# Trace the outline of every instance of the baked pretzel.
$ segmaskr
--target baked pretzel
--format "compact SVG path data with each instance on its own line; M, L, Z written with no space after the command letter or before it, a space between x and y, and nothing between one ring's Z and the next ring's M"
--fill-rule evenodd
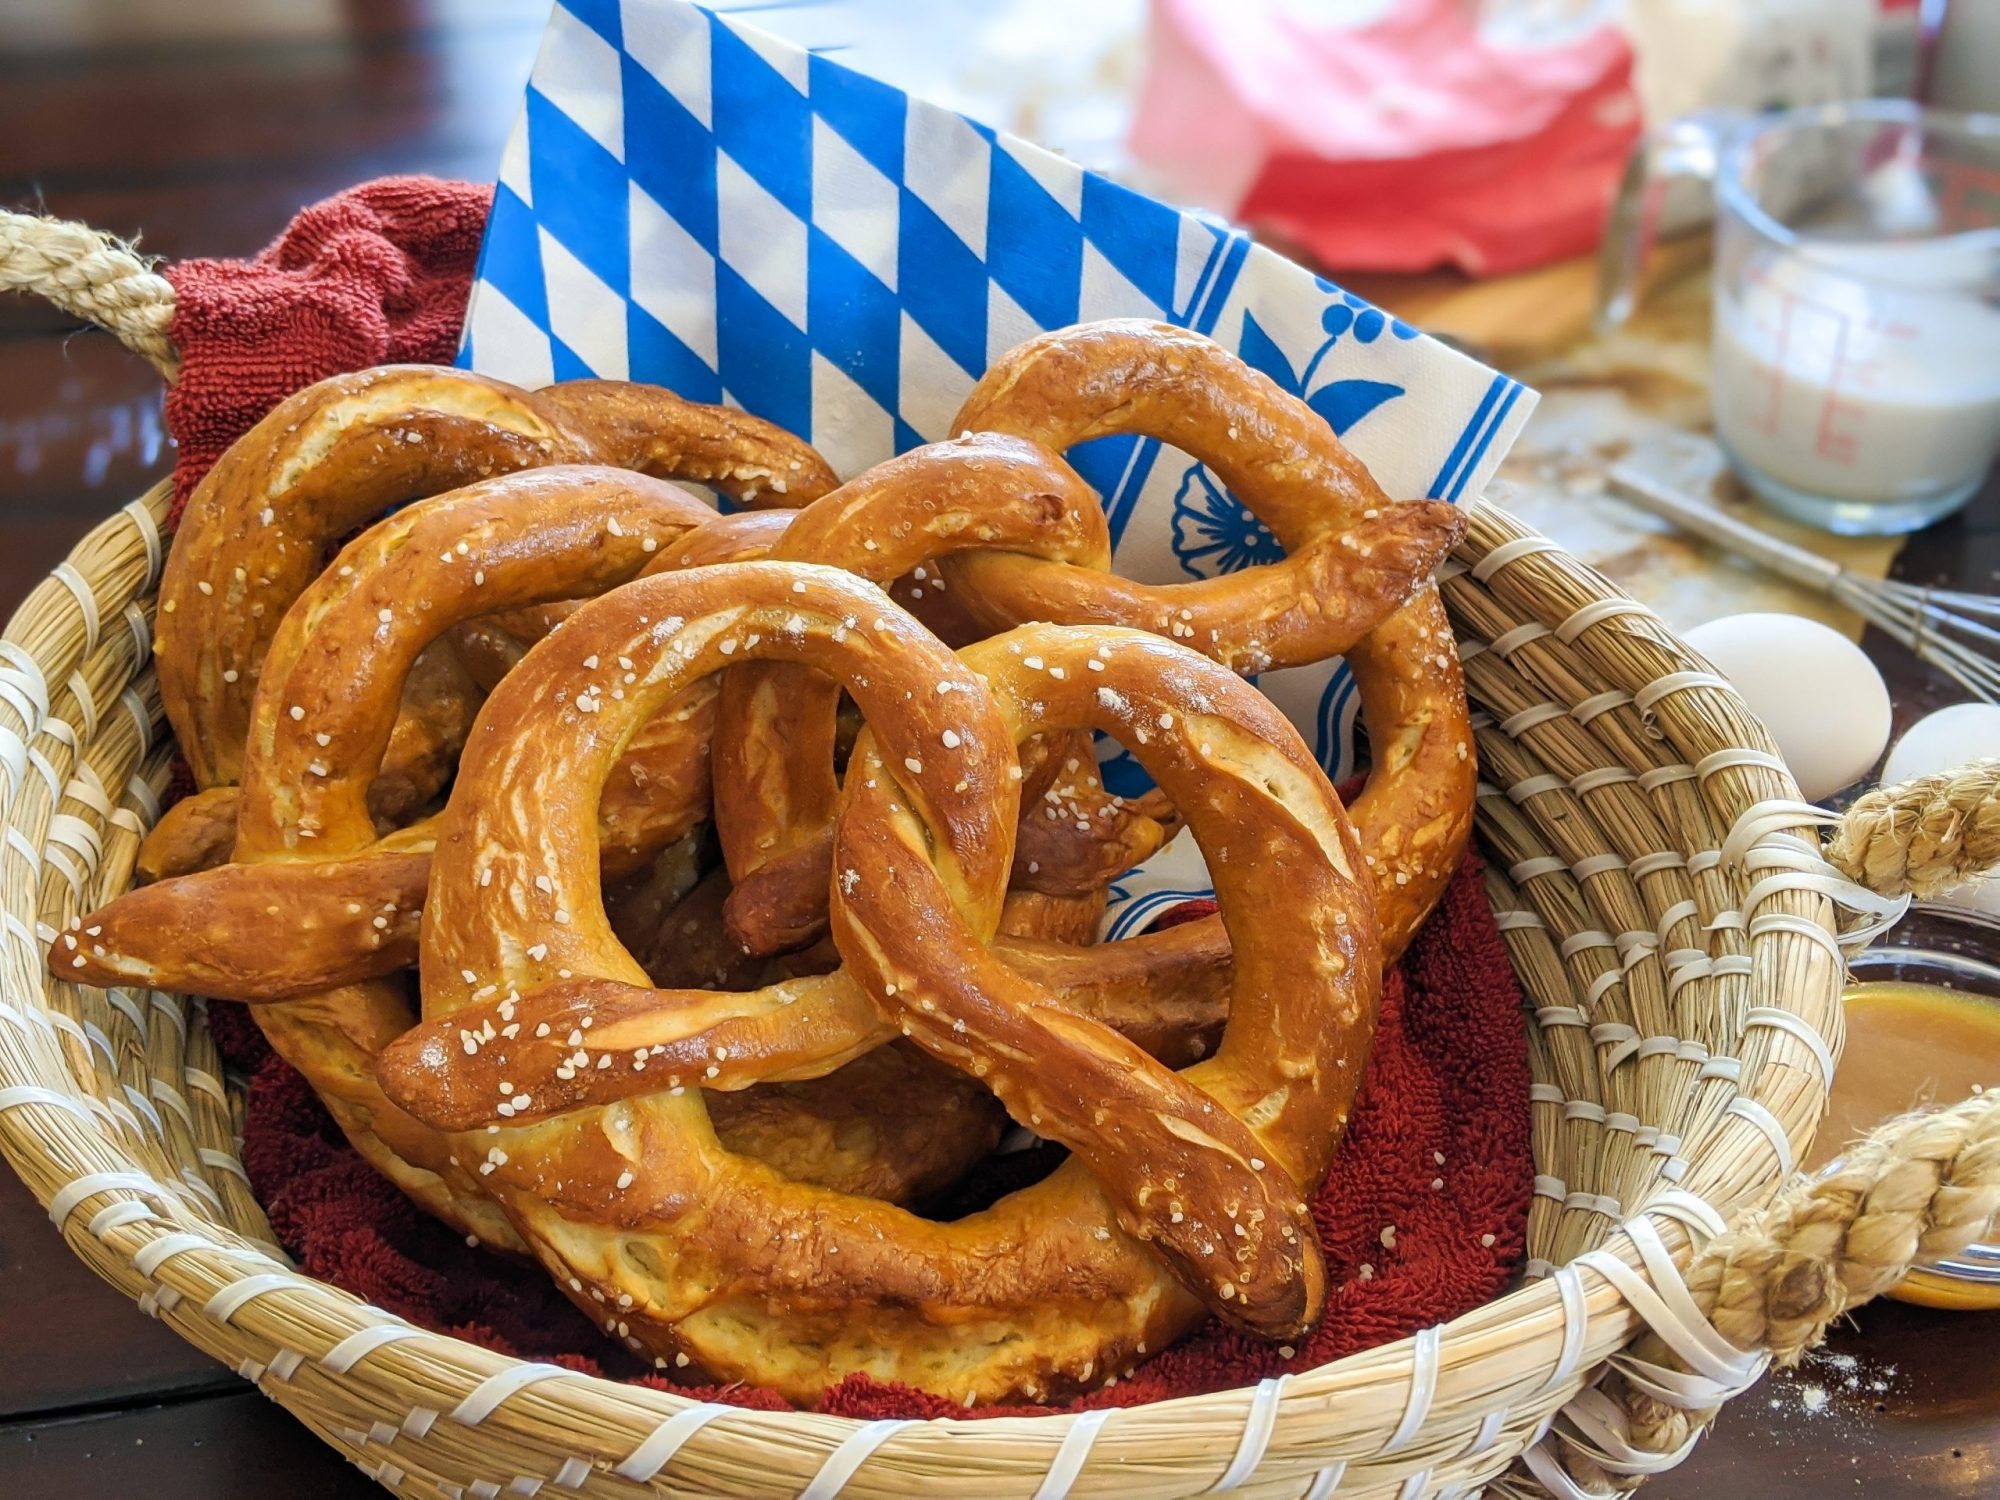
M1098 569L1109 566L1110 536L1093 494L1067 465L1032 444L984 435L930 445L888 460L797 513L766 554L773 560L830 564L883 585L961 549L1003 547ZM809 943L825 928L832 814L838 788L834 750L839 686L800 667L775 662L746 665L722 678L715 793L715 818L735 887L723 912L730 935L753 954L786 951ZM1019 871L1025 887L1051 894L1048 913L1020 919L1039 931L1075 932L1087 942L1101 913L1103 880L1085 883L1063 869L1072 888L1053 893L1039 881L1039 860ZM1159 826L1121 815L1100 792L1088 808L1078 807L1073 788L1065 831L1090 830L1089 848L1117 847L1143 858L1160 844ZM1087 738L1068 734L1050 753L1072 764L1091 755ZM1128 859L1103 873L1104 881L1136 860Z
M1056 560L998 551L947 558L942 570L960 607L993 631L1031 620L1125 625L1169 636L1247 675L1338 656L1408 597L1463 534L1463 517L1442 501L1391 503L1317 413L1219 345L1189 330L1131 319L1078 325L1030 339L1001 358L975 386L953 421L953 431L1006 433L1060 453L1089 438L1136 433L1172 444L1209 466L1287 550L1285 560L1170 586L1145 584Z
M379 841L365 798L390 738L403 680L417 658L451 623L491 610L600 590L633 576L658 549L713 514L676 485L620 470L567 467L512 473L403 510L362 534L300 597L272 637L247 736L233 864L132 891L57 940L51 957L60 972L87 982L127 982L135 972L164 987L229 993L228 955L253 942L284 949L291 972L309 980L410 933L421 901L421 828ZM468 1197L438 1137L386 1103L373 1083L373 1055L413 1020L402 983L378 978L318 991L288 990L285 1003L259 1006L256 1017L277 1050L309 1080L363 1156L435 1213L463 1226L491 1216L484 1201ZM317 892L312 903L287 904L303 884ZM372 899L386 884L408 892L383 903Z
M939 445L892 460L798 512L744 512L718 517L648 564L647 573L767 556L832 563L882 581L956 546L1024 545L1108 562L1108 534L1085 487L1064 465L1025 445L984 440ZM834 756L826 753L839 694L794 673L756 680L764 701L737 713L720 738L726 760L715 811L742 891L724 903L725 940L734 956L791 951L824 931ZM1080 944L1094 940L1110 879L1153 853L1163 840L1164 824L1103 791L1087 743L1068 736L1059 756L1038 756L1029 783L1051 821L1024 818L1003 932ZM629 749L599 808L609 872L620 873L652 846L653 824L680 826L709 790L705 762L688 760L682 740L656 722ZM455 633L487 692L526 649L577 606L573 601L472 621ZM702 683L664 717L688 722L688 738L706 747L714 683ZM672 817L659 807L663 787L677 798Z
M811 448L771 424L732 409L687 402L659 388L620 382L580 381L532 393L468 372L433 366L389 366L323 381L290 396L232 446L191 494L162 575L156 624L156 658L165 710L202 791L238 781L250 704L266 649L288 607L323 567L336 540L396 504L441 493L491 475L552 464L588 462L708 483L739 502L800 504L834 487L835 475ZM436 683L419 683L412 692L410 729L399 725L371 798L384 825L400 825L444 785L477 702L470 694L442 696ZM153 879L207 867L224 848L234 800L224 792L163 821L142 850L140 869Z
M1477 765L1455 640L1429 573L1463 533L1464 517L1439 501L1393 502L1315 411L1215 342L1188 330L1140 320L1114 320L1062 329L1030 339L1001 358L976 385L954 420L954 430L1007 433L1061 452L1079 442L1114 434L1139 434L1174 445L1213 470L1287 550L1286 560L1187 584L1145 585L1061 562L996 551L946 557L940 566L958 606L995 630L1028 620L1126 625L1162 633L1240 671L1253 672L1345 654L1354 675L1370 737L1374 773L1352 811L1376 878L1379 913L1388 953L1399 955L1456 872L1471 831ZM1209 918L1209 941L1222 942L1219 925Z
M383 770L368 790L368 807L379 831L386 834L415 820L450 780L462 740L486 691L455 648L455 641L438 643L420 655L404 688L401 710L383 758ZM228 861L235 842L238 791L233 785L198 790L167 809L141 843L134 876L143 883L208 869Z
M285 1000L408 966L434 832L425 822L378 841L365 799L392 728L378 719L433 640L460 619L606 587L633 576L665 546L713 518L713 513L677 485L618 470L564 465L480 482L398 513L365 533L302 596L279 628L286 655L273 658L277 687L260 695L269 744L247 746L259 785L241 789L234 822L237 862L134 889L88 919L99 931L84 951L59 956L72 978L91 985L141 983L248 1001ZM706 814L705 762L686 751L687 733L658 728L676 747L673 770L700 780L699 794L673 791L642 847L613 845L614 858L628 867L656 854ZM367 737L345 743L319 727L282 762L270 747L300 736L307 695L339 695L343 715L367 714ZM269 943L267 905L294 915L294 941ZM338 833L319 829L316 809L332 796L341 816ZM283 868L266 868L273 847L282 855Z
M578 1303L655 1356L808 1400L851 1369L976 1400L1052 1396L1116 1374L1214 1309L1263 1337L1295 1336L1317 1316L1325 1288L1301 1187L1319 1180L1340 1133L1366 1054L1381 977L1370 894L1352 829L1298 734L1270 703L1215 664L1139 633L1033 629L954 657L870 584L822 567L749 563L645 578L581 608L495 691L466 750L433 873L421 968L428 1025L379 1058L384 1087L428 1119L473 1096L507 1123L457 1138L461 1156ZM598 788L629 736L674 692L743 659L796 662L843 681L868 719L844 783L835 834L833 929L846 963L841 974L763 996L672 993L635 1016L589 1001L591 991L639 991L645 976L611 935L589 831ZM1208 851L1236 939L1231 1017L1216 1058L1178 1075L1046 995L991 957L1019 807L1015 742L1043 730L1100 728L1130 738ZM887 1205L790 1181L722 1149L708 1125L703 1092L785 1076L784 1054L716 1048L684 1058L679 1039L723 1010L755 1006L808 1030L831 989L855 985L925 1052L986 1082L1021 1122L1069 1145L1074 1159L1048 1180L957 1223L929 1223ZM530 1017L552 990L570 996L575 1029L545 1035ZM624 701L604 702L605 662L630 657L638 682ZM518 1018L487 1031L493 986Z
M456 1220L460 1186L439 1168L437 1137L383 1104L369 1076L373 1053L413 1021L396 972L412 960L436 829L424 823L377 840L363 800L395 707L398 682L418 655L459 620L592 593L628 577L714 514L677 486L616 469L565 467L513 473L418 504L376 525L301 597L270 649L270 685L258 691L233 863L131 891L56 940L51 960L66 977L88 983L143 983L259 1002L258 1022L319 1092L364 1155L440 1215ZM904 1196L932 1190L990 1147L1000 1127L996 1107L968 1083L944 1077L926 1119L916 1099L937 1068L870 1063L871 1084L786 1098L731 1101L717 1117L746 1150L769 1150L795 1175ZM667 704L635 739L601 798L599 843L608 869L621 833L639 840L625 852L650 857L706 816L707 684L697 684L682 701ZM629 801L630 825L619 822L619 791L652 746L659 771ZM270 942L272 918L288 921L290 942Z
M1315 413L1206 339L1159 324L1096 324L1031 341L1001 362L975 390L957 425L1000 425L1055 447L1119 431L1140 431L1183 447L1219 471L1309 548L1356 532L1324 529L1353 521L1371 528L1404 511L1425 517L1419 553L1426 571L1463 526L1449 507L1392 503ZM1362 571L1375 582L1369 614L1343 616L1337 632L1320 613L1283 638L1294 645L1345 642L1373 752L1374 770L1353 809L1375 893L1386 955L1399 956L1456 870L1470 835L1476 766L1455 644L1434 589L1425 588L1383 620L1378 612L1411 595L1409 575L1385 586L1373 568ZM1039 976L1081 1008L1116 1019L1166 1054L1212 1034L1231 942L1219 917L1074 953L1032 951ZM745 1059L772 1055L774 1029L784 1040L787 1069L815 1069L806 1041L838 1059L881 1030L881 1022L848 993L844 1013L830 1016L808 1037L767 1012L734 1011L713 1018L713 1033L690 1020L681 1044L690 1055L714 1047ZM1135 619L1223 661L1233 636L1205 637L1179 618L1183 599L1215 601L1232 577L1136 593ZM1077 566L994 553L948 556L941 572L965 575L955 590L963 606L978 595L989 563L1033 577L1048 575L1082 584L1109 577ZM541 999L553 1027L568 1013L559 990ZM1241 441L1246 430L1273 444L1261 458ZM620 999L640 1013L654 1002L644 991ZM481 1118L474 1100L455 1100L465 1122ZM1267 651L1274 636L1258 636L1258 651ZM1357 641L1349 631L1374 622Z

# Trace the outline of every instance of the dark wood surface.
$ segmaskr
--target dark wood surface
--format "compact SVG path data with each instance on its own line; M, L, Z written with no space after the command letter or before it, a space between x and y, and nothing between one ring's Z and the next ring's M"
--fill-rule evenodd
M543 0L0 0L0 205L45 209L142 238L144 249L170 257L246 255L269 241L301 204L371 176L400 170L490 178L547 8ZM294 1420L97 1281L69 1252L17 1179L0 1171L0 1493L6 1500L367 1495L371 1486ZM1690 1462L1646 1491L1665 1500L1744 1496L1788 1500L1848 1494L1891 1500L2000 1495L2000 1315L1936 1312L1884 1303L1864 1309L1804 1371L1774 1377L1727 1412ZM0 299L0 611L10 611L88 527L170 467L155 377L111 342L22 299ZM1965 514L1912 541L1898 575L1990 591L2000 579L2000 483ZM1905 722L1958 696L1889 643L1872 640Z

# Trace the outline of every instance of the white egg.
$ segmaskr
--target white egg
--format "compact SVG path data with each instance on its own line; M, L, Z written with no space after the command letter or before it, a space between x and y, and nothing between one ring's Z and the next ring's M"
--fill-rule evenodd
M1881 778L1885 785L1955 768L1972 761L2000 756L2000 704L1964 703L1938 710L1915 723L1891 750ZM2000 878L1991 876L1955 887L1938 898L1941 902L2000 916Z
M1912 725L1890 753L1881 777L1885 784L1956 768L1976 760L2000 757L2000 705L1974 702L1954 705L1934 712Z
M1880 672L1856 644L1832 628L1805 617L1773 613L1747 613L1708 621L1684 633L1684 639L1736 687L1752 713L1766 725L1807 800L1821 800L1857 781L1871 769L1887 742L1891 725L1891 702Z

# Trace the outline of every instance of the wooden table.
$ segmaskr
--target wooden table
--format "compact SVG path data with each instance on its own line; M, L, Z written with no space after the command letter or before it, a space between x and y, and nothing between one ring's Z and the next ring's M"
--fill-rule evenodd
M170 257L249 254L270 240L299 205L373 175L401 170L489 178L546 10L545 0L216 0L0 2L0 204L33 205L144 239L144 249ZM99 1283L69 1253L16 1178L0 1171L0 1495L15 1500L91 1497L365 1496L372 1489L291 1418ZM1691 1461L1647 1491L1656 1497L1864 1495L1879 1500L2000 1494L2000 1317L1879 1305L1833 1336L1830 1361L1772 1380L1731 1409ZM9 611L90 526L169 468L154 376L107 339L18 300L0 302L0 610ZM1897 565L1900 576L1990 590L2000 576L2000 483L1963 516L1914 541ZM1874 641L1905 720L1956 697L1895 648Z

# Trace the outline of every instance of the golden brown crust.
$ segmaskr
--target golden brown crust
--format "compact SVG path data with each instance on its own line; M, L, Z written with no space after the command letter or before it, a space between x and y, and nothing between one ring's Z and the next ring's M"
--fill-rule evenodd
M425 366L399 366L334 377L289 397L226 451L190 496L162 576L156 632L156 658L168 717L202 788L238 781L249 710L266 649L290 605L320 571L334 541L397 503L451 489L489 474L589 457L587 439L543 414L526 393L489 379Z
M211 868L227 861L235 843L237 791L233 785L194 792L167 809L142 842L136 860L135 881L144 884Z
M736 408L689 402L653 385L605 380L580 380L552 386L533 394L538 407L563 425L587 435L593 447L592 461L659 476L685 479L711 487L740 505L764 508L801 506L833 489L840 481L820 454L781 427Z
M376 976L299 996L300 977L327 978L342 952L371 977L408 946L408 888L420 876L428 829L378 840L367 797L397 724L402 688L415 660L452 624L487 612L596 591L636 574L661 546L711 517L702 504L671 483L613 469L550 466L487 480L401 511L362 534L300 596L271 639L245 745L234 864L132 892L76 928L101 927L87 960L113 974L154 973L162 983L222 991L245 989L251 966L232 961L228 948L248 943L283 949L289 985L247 998L291 997L256 1009L257 1019L281 1054L307 1077L363 1156L452 1223L492 1231L490 1207L470 1192L443 1139L389 1104L373 1079L373 1055L412 1021L402 981ZM399 888L395 909L369 907L357 888L372 881L371 892ZM271 944L270 933L300 929L299 943ZM276 898L285 891L300 891L296 905Z
M1175 445L1212 468L1288 550L1287 562L1190 584L1156 588L1001 552L956 556L942 565L959 605L997 626L1028 618L1155 629L1243 672L1346 654L1359 690L1376 769L1352 813L1371 861L1386 951L1398 956L1440 897L1469 840L1477 774L1456 646L1435 589L1422 583L1463 533L1463 517L1438 502L1393 502L1313 410L1204 336L1157 323L1111 320L1046 333L1011 350L980 380L954 420L954 430L1009 432L1062 451L1078 442L1116 433L1138 433Z
M1032 889L1010 888L997 931L998 935L1077 946L1095 943L1108 901L1108 888L1101 886L1076 894L1049 894ZM1031 826L1025 819L1023 826Z
M376 1164L393 1173L415 1168L449 1181L454 1170L442 1140L383 1101L357 1051L394 1035L401 984L382 978L410 959L434 833L415 827L379 844L356 802L381 745L400 680L436 637L470 614L520 616L539 602L597 590L635 572L711 514L674 486L613 469L550 468L476 485L407 509L365 533L303 597L270 647L268 688L257 697L239 814L238 863L132 894L90 919L89 978L102 983L137 970L162 983L264 1002L259 1017ZM814 1092L775 1095L724 1110L731 1135L805 1179L900 1196L933 1189L941 1176L989 1149L997 1129L990 1099L956 1079L941 1086L929 1129L916 1131L912 1095L932 1069L871 1064L868 1076ZM715 685L696 682L635 735L599 802L606 869L616 871L621 805L638 824L677 821L674 837L706 813L706 743ZM626 662L607 659L598 696L616 702L636 680ZM276 955L266 936L276 920L299 935ZM658 748L661 772L647 780L647 746ZM429 1205L462 1219L449 1192ZM299 1020L301 997L308 997L314 1020ZM321 994L336 977L347 987Z
M1002 547L1100 570L1110 563L1110 535L1093 493L1068 466L1033 444L991 435L930 445L890 459L799 512L768 552L772 560L824 563L886 585L904 574L923 575L943 556L971 548ZM825 929L828 842L837 787L834 764L838 687L799 668L777 663L739 667L724 677L717 746L716 822L735 887L724 912L732 938L754 952L773 953L805 945Z
M959 605L989 631L1040 618L1074 624L1124 624L1175 639L1246 675L1309 663L1345 653L1372 627L1400 606L1455 546L1466 525L1462 513L1441 501L1395 503L1334 532L1323 532L1299 545L1283 563L1260 565L1210 579L1156 586L1081 567L1045 563L1013 553L987 552L947 561L943 567L956 586Z
M1064 1007L1100 1021L1170 1067L1183 1068L1213 1053L1226 1017L1232 973L1229 941L1218 917L1085 948L1023 937L1000 937L993 951L1009 966L1058 998Z
M462 662L454 643L439 642L420 656L403 693L402 707L379 773L368 792L368 806L379 830L386 834L413 821L425 811L454 773L458 748L486 691ZM237 790L232 784L196 792L170 807L142 842L134 877L144 884L212 868L229 860L236 838Z
M770 424L732 409L691 403L656 388L613 382L581 382L532 393L461 370L410 364L333 377L291 396L229 448L189 498L161 582L156 653L166 711L202 788L238 780L250 702L266 649L286 611L324 564L334 541L397 504L442 493L493 475L550 464L597 463L707 483L738 498L789 491L795 505L832 487L835 476L809 447Z
M1317 661L1345 652L1369 628L1405 601L1463 534L1463 517L1440 501L1393 503L1313 410L1209 338L1164 324L1117 319L1058 330L1024 342L989 368L954 418L953 431L1011 433L1059 453L1093 437L1137 433L1172 444L1208 465L1287 550L1286 560L1178 585L1148 585L1056 562L994 552L950 558L942 567L960 606L993 630L1029 620L1126 625L1169 636L1245 674Z
M792 1181L897 1204L911 1203L948 1187L998 1144L1007 1123L1005 1111L985 1088L904 1043L876 1048L825 1077L708 1095L707 1106L716 1136L724 1151L765 1163Z
M135 985L237 1001L280 1002L388 975L408 966L417 948L419 918L431 861L428 846L414 853L378 846L339 858L262 863L228 863L136 888L89 916L51 945L51 967L77 982L97 986Z
M984 958L1011 858L1012 740L1044 725L1008 721L976 678L864 584L822 569L749 564L645 579L583 608L500 687L469 744L433 879L423 955L426 1005L442 1021L491 984L530 1001L565 978L638 986L644 978L604 925L589 853L562 830L587 826L593 786L653 703L751 652L841 674L870 718L847 777L836 838L835 931L849 960L864 964L873 1003L890 1006L926 1050L1002 1086L1022 1115L1039 1114L1081 1154L1051 1181L945 1226L779 1179L717 1146L694 1088L657 1089L688 999L576 1028L591 1081L654 1074L652 1093L462 1137L467 1158L556 1274L632 1297L630 1336L662 1356L683 1352L713 1376L757 1379L804 1400L849 1367L983 1398L1074 1387L1199 1316L1158 1255L1250 1326L1295 1329L1317 1304L1316 1264L1297 1229L1301 1182L1322 1168L1359 1073L1379 975L1359 848L1324 780L1282 715L1227 673L1154 638L1051 630L1032 637L1044 656L1074 670L1073 699L1033 689L1062 729L1116 720L1182 802L1196 805L1232 911L1275 877L1287 892L1239 942L1233 1026L1217 1058L1184 1078L1167 1072ZM647 693L583 720L554 695L582 690L606 652L634 656ZM465 1045L388 1051L383 1076L412 1101L467 1055ZM1112 649L1127 715L1095 696L1086 654ZM503 1117L539 1115L552 1073L513 1082ZM702 1087L757 1070L733 1050L709 1050ZM1098 1090L1142 1104L1100 1123L1073 1102ZM634 1276L612 1245L643 1246L648 1275ZM812 980L799 980L789 1016L812 1016ZM914 687L953 682L919 708ZM673 633L635 622L675 618ZM708 995L703 1006L759 998Z
M453 558L489 558L500 575L547 538L543 511L509 553L496 521L464 544L426 506L397 545L315 584L275 644L251 729L238 864L171 886L58 941L50 962L110 982L164 941L196 986L261 999L265 1029L308 1072L362 1152L431 1209L478 1233L531 1247L622 1338L701 1377L754 1379L804 1401L851 1369L971 1399L1049 1398L1102 1380L1212 1310L1267 1338L1294 1337L1318 1315L1325 1279L1303 1204L1340 1135L1365 1056L1382 959L1374 911L1400 946L1450 873L1469 828L1472 764L1455 657L1433 592L1409 598L1459 524L1442 506L1390 506L1313 414L1293 412L1205 341L1145 324L1046 338L1004 361L967 406L1040 430L910 454L794 515L691 516L636 564L594 574L558 524L556 550L579 578L502 589L469 609ZM1247 401L1264 424L1216 465L1263 510L1291 554L1282 569L1159 594L1111 579L1096 501L1048 451L1102 431L1151 431L1211 461ZM644 388L592 382L526 398L541 418L619 465L705 467L747 503L798 502L834 482L740 422L676 428ZM1155 850L1174 820L1162 794L1131 805L1104 794L1088 749L1092 728L1121 736L1186 810L1222 895L1223 917L1103 949L1070 947L1093 936L1108 877ZM1378 764L1353 828L1283 715L1224 671L1158 636L1246 670L1350 646ZM1054 1179L954 1225L916 1221L883 1204L942 1186L998 1135L999 1105L1073 1153ZM961 635L1032 609L1152 630L1027 628L953 658L878 592L806 559L876 576ZM692 877L715 732L724 800L759 834L740 889ZM727 901L798 952L757 972L735 944L676 947L674 921L702 921ZM435 795L479 697L489 691L434 858L429 827L378 839ZM248 950L243 935L255 900L301 935L288 969ZM405 981L383 976L420 941L426 1023L412 1031ZM222 799L184 815L183 845L215 846ZM613 934L604 879L619 879L618 929L646 945L655 984ZM1098 366L1056 418L1045 412L1078 357ZM871 717L850 756L840 681ZM411 900L368 906L378 892L429 892L421 930ZM365 401L331 449L380 423ZM614 599L578 599L643 569Z
M1161 798L1139 805L1105 791L1088 736L1045 736L1029 743L1050 746L1047 778L1036 778L1023 764L1027 780L1012 879L1018 889L1056 897L1101 898L1111 880L1156 853L1170 835L1173 821Z

